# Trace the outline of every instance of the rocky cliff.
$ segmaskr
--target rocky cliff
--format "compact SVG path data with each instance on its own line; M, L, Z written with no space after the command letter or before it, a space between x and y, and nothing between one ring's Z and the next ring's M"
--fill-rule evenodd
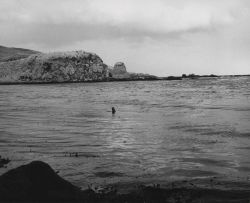
M89 53L82 51L74 51L70 52L66 52L50 53L45 54L41 53L32 55L27 58L5 62L0 62L0 83L7 83L24 82L28 83L41 82L74 82L97 81L106 81L109 77L107 64L106 66L100 57L93 53Z

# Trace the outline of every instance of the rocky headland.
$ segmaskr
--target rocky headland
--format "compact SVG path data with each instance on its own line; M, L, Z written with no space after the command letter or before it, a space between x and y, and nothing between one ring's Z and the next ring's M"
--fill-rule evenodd
M8 84L31 83L53 83L76 82L91 82L118 81L141 80L156 80L160 78L152 75L145 74L131 73L127 72L125 64L122 62L115 63L114 67L107 66L99 56L94 53L91 53L83 51L59 52L51 53L43 53L32 51L29 52L26 50L17 57L15 52L7 51L12 49L10 48L1 48L0 53L9 53L9 55L4 54L0 54L0 84Z
M168 80L197 79L205 77L219 77L215 75L197 75L193 74L177 76L160 77L148 74L128 72L124 62L116 62L113 67L106 65L100 57L96 54L83 51L58 52L50 53L43 53L32 50L17 48L11 48L0 46L0 84L17 84L50 83L94 82L117 81L123 81Z

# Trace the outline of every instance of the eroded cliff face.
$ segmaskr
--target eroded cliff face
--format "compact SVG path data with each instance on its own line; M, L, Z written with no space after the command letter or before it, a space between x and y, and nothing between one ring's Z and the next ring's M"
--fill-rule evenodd
M62 52L56 53L38 54L32 55L27 58L23 59L0 63L0 83L25 82L71 82L104 81L108 80L109 74L107 65L103 63L102 59L94 53L89 53L82 51L75 51L71 52Z

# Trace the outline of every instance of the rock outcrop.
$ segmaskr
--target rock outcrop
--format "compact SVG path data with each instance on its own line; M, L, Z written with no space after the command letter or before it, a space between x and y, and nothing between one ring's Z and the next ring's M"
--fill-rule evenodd
M112 73L115 74L126 74L127 72L125 64L122 62L117 62L114 66Z
M110 67L109 70L109 76L111 80L114 79L118 79L116 80L123 79L128 79L130 78L130 74L127 72L125 64L122 62L118 62L113 66L115 67Z
M140 73L133 73L127 72L127 70L125 64L122 62L117 62L112 69L112 67L109 68L109 80L118 81L125 81L142 80L156 80L159 78L157 77L152 75Z
M28 83L41 82L75 82L98 81L104 81L108 79L108 69L107 65L105 65L100 57L93 53L89 53L82 51L74 51L70 52L63 52L53 53L39 54L35 54L23 59L0 63L0 83L7 83L24 82Z
M46 201L50 200L51 202L56 201L62 200L63 201L67 200L69 202L78 199L81 194L80 189L63 179L47 164L43 162L39 161L34 161L29 164L21 166L6 173L0 176L0 202L3 201L13 202L14 201L28 201L41 200Z

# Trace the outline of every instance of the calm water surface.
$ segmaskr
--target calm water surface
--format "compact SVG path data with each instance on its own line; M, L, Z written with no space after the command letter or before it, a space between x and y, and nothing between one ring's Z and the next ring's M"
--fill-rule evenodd
M56 170L60 171L60 175L78 185L84 187L89 183L101 184L123 182L157 180L169 180L191 178L203 178L212 176L239 177L244 178L250 176L250 77L235 78L209 79L174 81L130 82L65 84L51 85L24 85L0 86L0 155L8 157L12 160L8 167L0 169L0 174L12 168L34 160L42 160L47 162ZM79 157L70 157L69 152L79 152ZM110 110L113 105L117 111L113 117Z

